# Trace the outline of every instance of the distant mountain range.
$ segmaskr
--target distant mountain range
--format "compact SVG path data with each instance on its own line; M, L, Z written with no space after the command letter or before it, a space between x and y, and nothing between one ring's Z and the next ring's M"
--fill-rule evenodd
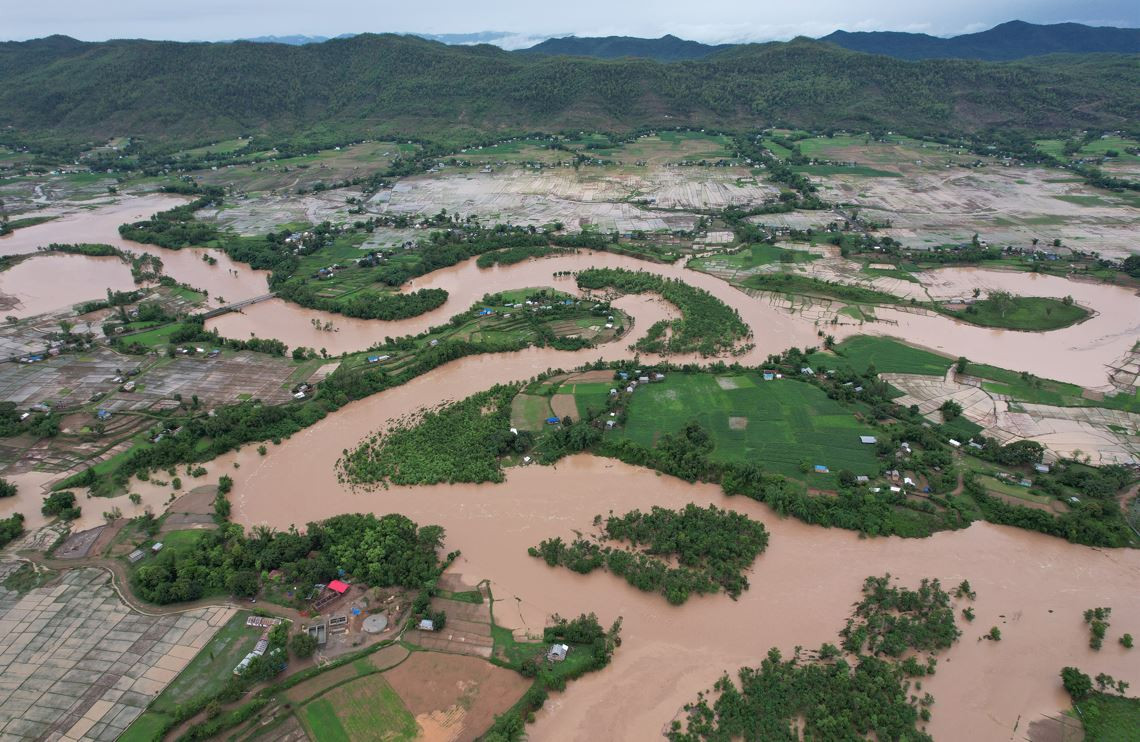
M943 38L918 33L837 31L819 39L855 51L885 55L908 60L961 58L994 61L1005 61L1053 53L1140 53L1140 28L1092 27L1074 23L1039 25L1018 21L1010 21L983 32Z
M864 32L837 31L818 39L854 51L884 55L907 60L936 59L973 59L989 61L1007 61L1054 53L1140 53L1140 28L1091 27L1075 23L1041 25L1011 20L986 31L946 38L924 34L886 31ZM669 35L654 39L625 36L548 38L526 48L519 48L531 41L524 35L495 31L462 34L407 34L452 45L492 44L524 54L560 55L612 59L628 57L668 62L700 59L743 45L729 44L710 45ZM305 45L327 41L329 37L294 35L256 37L246 41ZM345 34L334 38L348 38L355 34Z
M522 53L553 55L580 56L607 59L613 59L626 57L645 58L666 62L701 59L719 51L734 48L735 44L709 45L694 41L682 39L672 35L666 35L656 39L652 39L624 36L551 38L527 49L518 50Z
M492 44L508 50L530 47L537 41L545 40L549 37L523 34L501 31L480 31L482 32L447 34L410 33L400 34L436 41L450 45ZM348 39L360 34L346 33L334 37L309 35L261 36L240 40L258 43L275 43L298 46L322 43L331 39Z

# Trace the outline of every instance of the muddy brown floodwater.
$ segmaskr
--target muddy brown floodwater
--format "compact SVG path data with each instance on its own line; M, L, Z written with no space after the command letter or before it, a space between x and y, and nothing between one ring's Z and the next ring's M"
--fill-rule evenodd
M168 209L187 201L183 197L164 195L151 195L136 197L125 197L116 203L90 210L76 213L39 225L18 230L0 239L0 255L15 255L35 252L38 247L54 243L103 243L136 253L148 253L160 257L164 265L164 273L192 286L209 292L211 305L217 305L216 297L221 297L230 303L264 294L268 291L267 284L268 272L251 270L246 264L236 263L219 250L196 248L172 250L126 240L119 236L118 228L121 224L144 219L159 211ZM34 261L28 261L28 270L36 270L35 277L47 284L51 283L50 273L41 272ZM61 292L54 292L54 296L63 300L55 306L64 306L73 301ZM207 253L218 262L213 266L203 260L203 253ZM101 260L76 256L78 260ZM105 290L99 289L94 295L101 295Z
M511 469L504 484L401 487L367 492L350 490L337 482L333 465L342 452L391 419L446 398L459 399L499 381L525 378L576 355L533 349L516 353L461 359L403 386L352 404L259 457L252 445L210 463L211 478L227 472L235 478L235 519L248 527L263 522L281 528L349 511L401 512L421 523L437 523L447 528L447 548L464 552L456 568L468 580L492 579L498 622L516 629L539 629L548 615L597 611L602 618L625 617L625 643L611 668L577 681L542 712L531 736L537 739L643 739L656 737L683 704L727 670L759 662L769 647L815 646L835 639L866 575L890 572L913 584L923 576L937 576L949 585L968 578L977 589L976 621L964 627L964 638L940 661L937 675L923 684L938 698L930 730L938 739L1009 739L1014 728L1067 705L1056 674L1064 665L1075 665L1129 679L1136 673L1136 661L1112 640L1100 654L1089 651L1081 611L1096 604L1113 606L1113 624L1123 632L1140 624L1140 552L1088 549L1020 530L981 523L964 530L917 541L895 538L863 539L851 532L818 528L776 517L766 506L742 498L726 499L715 486L694 485L604 459L578 455L551 467ZM657 596L640 593L609 574L582 576L550 568L526 555L526 548L549 536L571 537L574 529L589 529L594 514L660 505L675 508L688 502L728 506L764 521L772 532L771 545L749 576L752 587L737 603L722 596L696 599L674 608ZM977 641L994 624L1003 629L1002 642Z
M888 308L876 309L876 315L886 321L846 327L818 326L811 320L749 296L716 277L674 265L655 264L623 256L585 251L574 255L541 259L483 270L472 260L418 278L403 290L441 288L450 292L446 305L418 317L395 322L359 320L308 310L274 299L210 321L225 336L244 338L252 334L279 338L291 346L325 347L332 354L363 349L388 337L414 334L445 322L453 315L468 308L485 294L528 286L551 286L573 293L578 291L572 277L553 277L554 272L576 272L591 267L615 267L652 272L703 288L736 309L753 330L756 349L739 359L748 363L761 363L768 355L793 346L818 345L820 328L839 337L857 334L887 335L953 355L965 355L972 360L1096 388L1106 386L1108 367L1128 353L1140 336L1140 299L1127 289L1032 274L976 269L947 269L924 275L934 296L968 295L971 288L1001 288L1025 295L1069 296L1098 314L1081 324L1048 333L1019 332L973 326L941 315L912 313ZM312 325L312 319L331 322L337 331L321 331Z
M3 311L2 314L25 318L68 307L79 302L105 298L106 290L127 291L136 288L128 265L116 257L93 257L63 254L50 254L24 260L6 271L0 272L0 294L14 298L19 302L18 306Z
M1067 705L1056 673L1067 664L1131 679L1137 663L1113 640L1102 653L1092 654L1080 613L1095 604L1113 606L1113 624L1122 631L1140 625L1140 552L1088 549L1020 530L981 523L963 531L917 540L894 538L862 539L854 532L824 529L778 518L766 506L741 498L725 498L716 486L690 484L616 462L582 455L554 466L512 469L502 485L450 485L353 492L336 481L333 465L341 453L384 422L444 397L461 398L497 381L529 376L553 363L549 352L526 351L497 357L464 359L397 389L357 402L259 457L251 446L211 464L212 476L224 471L235 477L235 519L248 527L263 522L281 528L352 511L401 512L421 523L438 523L447 529L446 548L463 550L456 568L469 581L490 578L496 597L495 616L504 626L537 630L549 615L594 611L607 621L620 614L625 619L624 644L611 668L577 681L540 714L532 739L650 739L659 734L682 705L713 683L722 671L757 663L772 645L785 651L835 640L866 576L890 571L911 585L924 576L937 576L950 586L968 578L977 590L976 617L924 686L938 699L930 731L939 739L1009 740L1014 728ZM588 530L594 514L654 506L677 507L689 502L730 507L766 522L772 542L749 576L752 588L736 603L723 596L700 598L676 608L605 573L583 576L552 568L526 555L526 548L549 536L573 537L573 529ZM1002 627L1002 642L977 641L993 624Z
M710 686L723 671L758 662L772 645L786 652L835 640L866 575L890 572L912 585L924 576L940 577L948 586L968 578L978 591L977 620L963 627L965 636L939 662L938 673L923 684L938 699L929 731L938 739L1008 740L1035 719L1068 705L1057 674L1065 664L1138 682L1137 662L1114 641L1121 632L1140 628L1140 552L1088 549L1020 530L983 524L921 540L870 538L778 518L761 504L604 459L578 455L554 466L512 469L502 485L451 485L354 492L337 482L333 465L343 452L392 419L445 399L460 399L498 382L525 379L552 367L570 368L596 358L629 357L625 347L655 320L676 315L673 309L654 297L623 297L618 304L637 319L633 334L619 343L572 354L540 349L460 359L398 388L353 403L260 456L252 445L208 463L210 482L225 472L234 477L235 520L247 526L264 522L281 528L352 511L397 512L447 528L447 548L464 552L455 568L469 581L492 580L497 621L512 628L538 630L549 615L596 611L603 620L625 617L624 645L609 668L580 680L548 703L529 733L542 740L644 739L657 737L686 701ZM766 522L773 539L749 576L752 587L736 603L723 596L702 597L676 608L607 574L580 575L547 567L524 550L544 538L589 528L594 514L691 502L731 507ZM439 323L488 292L530 286L574 287L570 280L554 280L551 273L600 265L649 270L703 287L733 306L752 327L757 347L744 361L753 362L791 345L818 344L813 322L747 296L712 276L612 255L587 253L482 271L472 261L419 278L405 290L440 286L452 294L444 309L399 323L356 321L267 301L215 323L226 335L277 337L289 344L350 351ZM980 361L1092 386L1104 384L1104 367L1135 342L1140 315L1135 298L1117 289L989 271L939 272L939 293L994 286L1029 294L1071 295L1100 314L1076 328L1040 335L992 330L890 310L879 312L900 324L869 324L851 331L888 334ZM199 250L168 251L124 242L117 235L118 224L169 206L171 198L146 197L28 229L0 242L0 254L25 253L46 242L105 242L161 255L168 274L233 301L265 292L265 276L218 256L219 266L206 265ZM1081 612L1097 604L1114 608L1109 640L1099 654L1089 650ZM29 511L47 477L30 473L20 480L24 513ZM137 481L130 488L155 505L169 497L168 492ZM340 332L316 333L311 318L330 319ZM1002 642L977 641L994 624L1002 628ZM96 519L99 505L84 500L84 522Z

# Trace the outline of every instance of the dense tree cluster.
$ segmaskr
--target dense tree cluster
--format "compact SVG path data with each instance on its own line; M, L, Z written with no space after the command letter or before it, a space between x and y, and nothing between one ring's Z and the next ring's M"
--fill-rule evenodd
M1069 511L1057 517L1048 512L1023 506L1009 504L987 492L970 471L964 476L964 492L976 502L985 519L995 523L1020 527L1064 538L1074 543L1097 546L1123 547L1132 543L1132 534L1122 515L1119 504L1112 498L1097 499L1091 498L1069 503Z
M374 435L349 452L338 462L341 475L351 483L435 484L445 482L499 482L503 479L498 457L514 449L515 435L510 432L510 407L519 385L496 385L490 389L434 411L426 411L420 419L396 422L387 432Z
M11 516L0 520L0 548L6 545L23 534L24 530L23 524L25 519L21 513L16 513Z
M139 565L132 574L132 588L142 599L159 604L188 601L210 594L256 595L262 571L281 569L286 580L305 587L337 577L341 571L371 586L418 587L433 575L438 564L437 551L443 539L443 530L437 526L420 527L402 515L345 514L307 525L304 533L293 530L278 532L259 527L248 537L238 525L227 524L214 531L203 532L190 548L169 547Z
M443 306L449 297L445 289L421 289L406 293L393 293L385 291L367 290L356 291L344 299L321 296L321 286L300 278L284 282L277 289L277 296L302 306L356 318L392 321L415 317Z
M519 246L488 252L480 255L476 262L478 268L488 268L498 265L510 265L522 262L532 258L542 257L562 251L563 249L549 246Z
M149 219L119 226L119 234L125 239L159 246L170 249L178 249L190 246L202 246L212 242L220 236L217 228L210 224L196 220L194 216L196 210L221 203L222 189L213 187L203 195L191 202L155 214Z
M1109 618L1111 614L1111 608L1107 607L1097 607L1086 610L1083 615L1085 623L1089 626L1090 638L1089 644L1092 649L1097 650L1101 649L1107 630L1110 625Z
M583 574L603 567L643 591L662 592L670 603L681 604L692 594L708 594L722 589L734 598L749 586L743 573L766 547L768 535L763 525L733 511L720 510L713 505L706 509L690 504L678 511L655 507L648 514L635 510L621 517L611 516L605 520L598 544L579 537L567 546L560 537L546 540L528 550L530 555L544 559L551 566L561 565ZM630 549L609 547L604 541L628 542ZM667 561L674 558L680 566L674 567Z
M622 293L655 293L676 306L682 314L681 319L670 322L661 321L651 326L644 337L636 344L639 351L656 353L684 353L699 352L705 357L739 350L736 344L751 337L751 330L735 310L705 290L696 288L676 279L668 279L652 273L612 268L591 268L578 273L577 282L580 287L595 290L609 288Z
M916 590L891 584L890 574L882 577L868 577L863 586L863 598L856 606L853 618L849 619L841 634L844 650L853 653L885 654L897 658L909 649L934 650L946 649L962 634L956 627L949 594L943 590L939 580L923 579Z
M76 498L74 493L65 490L53 492L44 498L41 511L44 516L57 516L62 520L73 520L79 517L82 509L76 505Z
M815 739L858 740L865 739L930 741L930 737L917 726L930 718L931 695L909 695L911 678L933 673L935 660L931 655L924 665L913 654L904 661L896 659L909 651L932 651L947 648L958 636L948 598L937 581L924 579L917 590L890 586L888 577L869 577L864 584L864 597L844 632L846 657L835 646L826 643L811 657L797 648L792 658L787 660L773 647L758 668L740 668L735 682L726 674L714 685L714 701L704 695L686 706L687 719L674 721L666 736L673 742L694 742L735 739L758 740L784 740Z
M280 144L279 157L380 134L434 133L471 142L497 130L588 128L602 123L624 130L650 123L684 123L700 126L750 125L759 120L811 128L835 126L939 132L973 130L992 122L1038 130L1118 124L1135 110L1136 71L1128 55L1023 60L1014 65L961 60L906 61L847 51L832 45L801 39L785 44L752 45L694 62L665 65L642 59L606 60L516 54L479 47L449 46L405 36L365 34L306 46L118 41L96 44L48 38L6 50L0 71L4 84L0 100L6 144L34 144L74 157L83 141L127 131L155 149L175 141L201 143L205 131L214 139L259 132L250 149ZM231 84L212 84L220 76Z

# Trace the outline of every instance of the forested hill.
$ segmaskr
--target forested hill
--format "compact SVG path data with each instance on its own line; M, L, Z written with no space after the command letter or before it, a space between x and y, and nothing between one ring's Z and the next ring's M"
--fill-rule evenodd
M491 134L584 128L627 130L641 126L694 125L732 129L781 124L809 127L877 127L937 132L1007 125L1037 130L1134 125L1140 117L1140 67L1135 56L1051 57L1028 63L945 61L910 62L853 52L810 40L741 46L699 61L664 63L638 59L600 60L560 56L518 55L490 46L450 46L409 36L362 35L301 46L254 43L186 43L143 41L79 42L63 37L0 45L0 139L7 141L74 141L79 137L141 136L152 142L199 142L231 135L261 133L284 137L302 134L346 140L394 134L455 141Z
M1017 21L1010 21L983 32L943 38L917 33L889 32L848 32L840 30L819 39L855 51L886 55L908 60L957 58L997 61L1022 59L1033 56L1057 53L1140 53L1140 29L1089 26L1073 23L1040 25Z
M701 59L714 53L736 46L731 44L709 45L694 41L682 39L672 35L666 35L656 39L621 36L595 37L568 37L548 39L518 53L527 54L582 56L604 59L615 59L625 57L638 57L664 62Z

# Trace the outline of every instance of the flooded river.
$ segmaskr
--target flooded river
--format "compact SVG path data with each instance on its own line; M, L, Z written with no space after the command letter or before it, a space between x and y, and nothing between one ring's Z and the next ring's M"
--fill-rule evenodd
M549 615L596 611L603 620L625 617L624 644L611 667L576 682L550 701L529 734L541 740L653 739L682 706L726 670L757 663L772 645L785 651L835 640L866 576L890 571L912 585L924 576L938 576L951 585L968 578L977 590L976 618L924 685L937 699L929 731L938 739L1007 740L1021 736L1030 721L1068 705L1056 674L1066 664L1140 683L1136 659L1115 642L1120 632L1140 630L1140 552L1089 549L1015 529L983 524L921 540L870 538L781 519L760 503L724 497L715 486L694 485L592 456L576 456L555 466L511 469L504 484L439 486L353 492L337 483L333 465L342 452L392 419L447 399L459 399L500 382L527 379L551 367L570 368L596 358L628 357L627 344L674 310L654 297L624 297L617 304L636 318L633 335L618 344L572 353L541 349L461 359L396 389L353 403L260 456L252 445L208 464L210 482L224 473L234 476L234 519L247 526L264 522L280 528L351 511L397 512L447 528L447 548L463 550L456 569L472 581L490 578L496 597L495 616L505 626L538 630ZM731 507L766 522L773 537L749 578L753 587L735 602L723 596L699 597L678 608L606 574L582 575L548 568L524 550L544 538L588 529L595 514L691 502ZM417 279L409 289L440 287L452 293L444 309L400 323L357 321L268 301L218 319L214 326L234 338L255 334L340 353L440 323L490 291L548 285L574 290L571 279L552 280L551 273L601 265L649 270L705 288L735 307L754 330L757 347L744 361L756 362L789 346L819 344L813 322L751 298L712 276L609 254L581 254L480 271L472 261ZM878 313L900 324L869 324L855 331L884 333L980 361L1092 386L1104 384L1105 367L1140 336L1136 299L1118 289L994 272L937 272L947 293L994 285L1027 294L1071 295L1100 314L1082 325L1042 336L969 327L947 319L887 310ZM208 267L197 250L164 251L118 240L117 224L169 206L169 198L150 197L20 231L0 242L0 253L22 253L47 242L105 242L161 255L168 274L233 301L265 292L265 275L224 260ZM1113 607L1112 629L1101 653L1089 651L1081 612L1099 604ZM41 474L28 474L17 500L37 504ZM162 503L170 491L136 483L145 503ZM104 502L85 500L83 526L96 524ZM316 332L310 319L330 319L340 332ZM977 641L994 624L1002 628L1002 642Z
M212 320L209 325L228 337L247 338L252 334L280 339L291 347L324 348L331 354L361 350L390 337L419 333L470 307L486 293L530 286L554 286L572 292L577 290L571 278L552 278L553 273L603 266L649 271L706 289L736 309L753 330L756 349L740 360L754 364L790 346L818 345L820 328L839 337L860 333L888 335L955 356L1091 387L1105 387L1108 367L1125 355L1140 337L1140 299L1126 289L1035 274L968 268L948 268L919 275L932 297L968 296L975 286L985 291L999 288L1026 295L1071 296L1098 314L1084 323L1049 333L1027 333L976 327L941 316L884 308L875 311L882 321L856 326L823 326L768 301L754 299L717 278L676 265L653 264L620 255L584 252L483 270L473 260L420 277L402 289L441 288L450 292L445 306L415 318L392 322L358 320L272 300ZM266 293L266 273L232 261L216 249L208 252L219 261L212 267L202 260L202 249L165 250L120 239L117 225L171 206L173 196L127 198L118 204L21 230L0 240L0 254L24 253L50 242L106 242L129 250L150 252L163 258L167 275L210 292L212 306L220 296L228 303ZM313 326L314 319L333 328L328 332ZM58 292L51 294L66 304L66 296ZM33 260L27 270L37 271Z
M795 645L813 646L835 639L866 575L890 572L913 584L923 576L938 576L951 585L968 578L978 591L977 617L924 686L938 698L930 731L939 739L1009 739L1014 728L1067 705L1056 674L1069 663L1131 679L1136 673L1136 661L1112 639L1098 655L1089 651L1081 611L1095 605L1112 605L1114 630L1140 626L1140 604L1131 597L1140 586L1140 552L1092 550L1019 530L983 524L922 540L863 539L851 532L818 528L776 517L767 507L741 498L726 499L715 486L695 485L593 456L576 456L552 467L511 469L505 484L404 487L356 493L336 483L334 463L343 451L390 419L439 400L441 388L452 398L464 397L498 380L525 378L557 362L556 353L527 351L494 359L463 359L400 388L353 404L260 457L251 447L211 464L212 472L234 475L235 519L248 526L264 522L280 528L349 511L401 512L421 523L437 523L447 528L447 548L464 552L455 568L471 581L492 579L499 623L536 630L552 612L568 615L594 610L606 621L619 614L625 618L625 642L612 667L577 682L540 714L532 739L649 739L655 737L682 705L726 670L759 661L771 645L790 653ZM583 576L550 568L526 555L526 548L549 536L573 537L573 529L588 530L594 514L660 505L675 508L689 502L735 508L767 523L772 543L749 577L752 587L737 603L723 596L700 598L678 608L606 574ZM1002 628L1002 642L977 641L993 624Z

